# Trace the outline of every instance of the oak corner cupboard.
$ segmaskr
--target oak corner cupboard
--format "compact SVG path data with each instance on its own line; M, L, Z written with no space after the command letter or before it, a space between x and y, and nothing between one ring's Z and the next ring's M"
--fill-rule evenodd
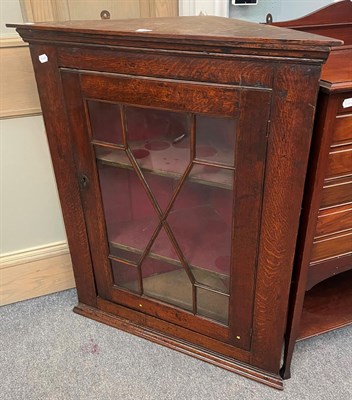
M281 388L280 362L293 261L321 66L333 45L339 45L339 41L305 33L224 18L190 17L13 25L25 41L29 42L65 223L73 264L79 301L76 312L183 352L277 388Z

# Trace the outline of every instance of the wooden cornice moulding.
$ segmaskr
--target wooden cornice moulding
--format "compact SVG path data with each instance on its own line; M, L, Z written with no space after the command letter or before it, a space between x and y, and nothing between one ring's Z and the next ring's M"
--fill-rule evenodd
M279 28L266 25L261 25L244 21L212 16L195 16L190 17L179 17L178 26L172 26L172 18L168 17L161 19L146 18L142 23L139 18L123 20L81 21L73 21L27 24L7 24L8 27L14 27L24 40L33 43L51 44L66 43L71 45L102 47L107 46L111 48L124 47L132 49L143 49L143 51L180 52L190 52L205 56L210 56L220 54L224 57L238 54L282 58L290 58L299 62L308 61L312 64L319 64L326 59L331 47L341 45L342 41L313 34L309 35L295 30L288 38L287 31ZM212 25L220 26L215 36L211 35L208 28ZM157 19L157 25L154 24Z

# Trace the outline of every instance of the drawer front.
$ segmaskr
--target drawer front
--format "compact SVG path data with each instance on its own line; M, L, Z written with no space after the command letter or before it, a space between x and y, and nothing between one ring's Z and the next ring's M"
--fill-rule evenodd
M325 259L345 254L352 252L352 231L348 231L350 232L330 236L314 240L313 245L312 253L311 262Z
M336 118L333 136L332 142L332 146L338 146L352 142L352 114L347 114L345 115L340 115Z
M338 113L345 113L352 112L352 93L347 93L343 98L341 101L338 111Z
M347 176L352 175L352 145L347 146L343 146L342 148L338 148L338 150L332 150L329 155L328 166L326 178L332 178L340 176Z
M352 180L349 176L349 178L339 179L331 181L325 183L323 188L321 204L321 208L329 207L341 204L352 202Z
M330 209L322 210L319 212L318 217L315 236L318 237L327 235L336 232L344 231L352 228L352 204L342 206L338 207L334 207Z

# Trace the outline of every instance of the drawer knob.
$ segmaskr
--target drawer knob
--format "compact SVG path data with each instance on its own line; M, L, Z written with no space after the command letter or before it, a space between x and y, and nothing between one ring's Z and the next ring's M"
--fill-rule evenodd
M100 14L101 19L110 19L110 12L107 10L102 10Z

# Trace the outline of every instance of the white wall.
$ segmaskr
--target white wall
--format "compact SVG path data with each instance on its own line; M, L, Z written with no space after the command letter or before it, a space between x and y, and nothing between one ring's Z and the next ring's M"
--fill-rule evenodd
M5 23L12 23L23 22L20 4L18 0L0 0L0 37L18 36L14 29L6 28Z
M48 245L66 240L59 203L43 122L41 116L6 119L0 120L0 246L2 255L20 251L26 249Z
M198 15L202 14L209 15L213 15L227 17L229 16L229 4L230 0L179 0L179 15L184 16Z
M48 246L60 242L65 242L66 238L59 203L43 122L41 116L30 116L32 117L13 118L0 120L0 256L19 253L33 248ZM0 0L0 39L17 36L16 32L5 27L6 22L23 22L19 0ZM0 90L2 89L0 76Z
M300 17L338 0L258 0L258 5L236 6L232 6L232 0L179 0L179 5L180 15L198 15L204 13L209 15L228 16L232 18L247 20L255 22L264 22L268 13L272 13L274 21L281 21L288 20Z

